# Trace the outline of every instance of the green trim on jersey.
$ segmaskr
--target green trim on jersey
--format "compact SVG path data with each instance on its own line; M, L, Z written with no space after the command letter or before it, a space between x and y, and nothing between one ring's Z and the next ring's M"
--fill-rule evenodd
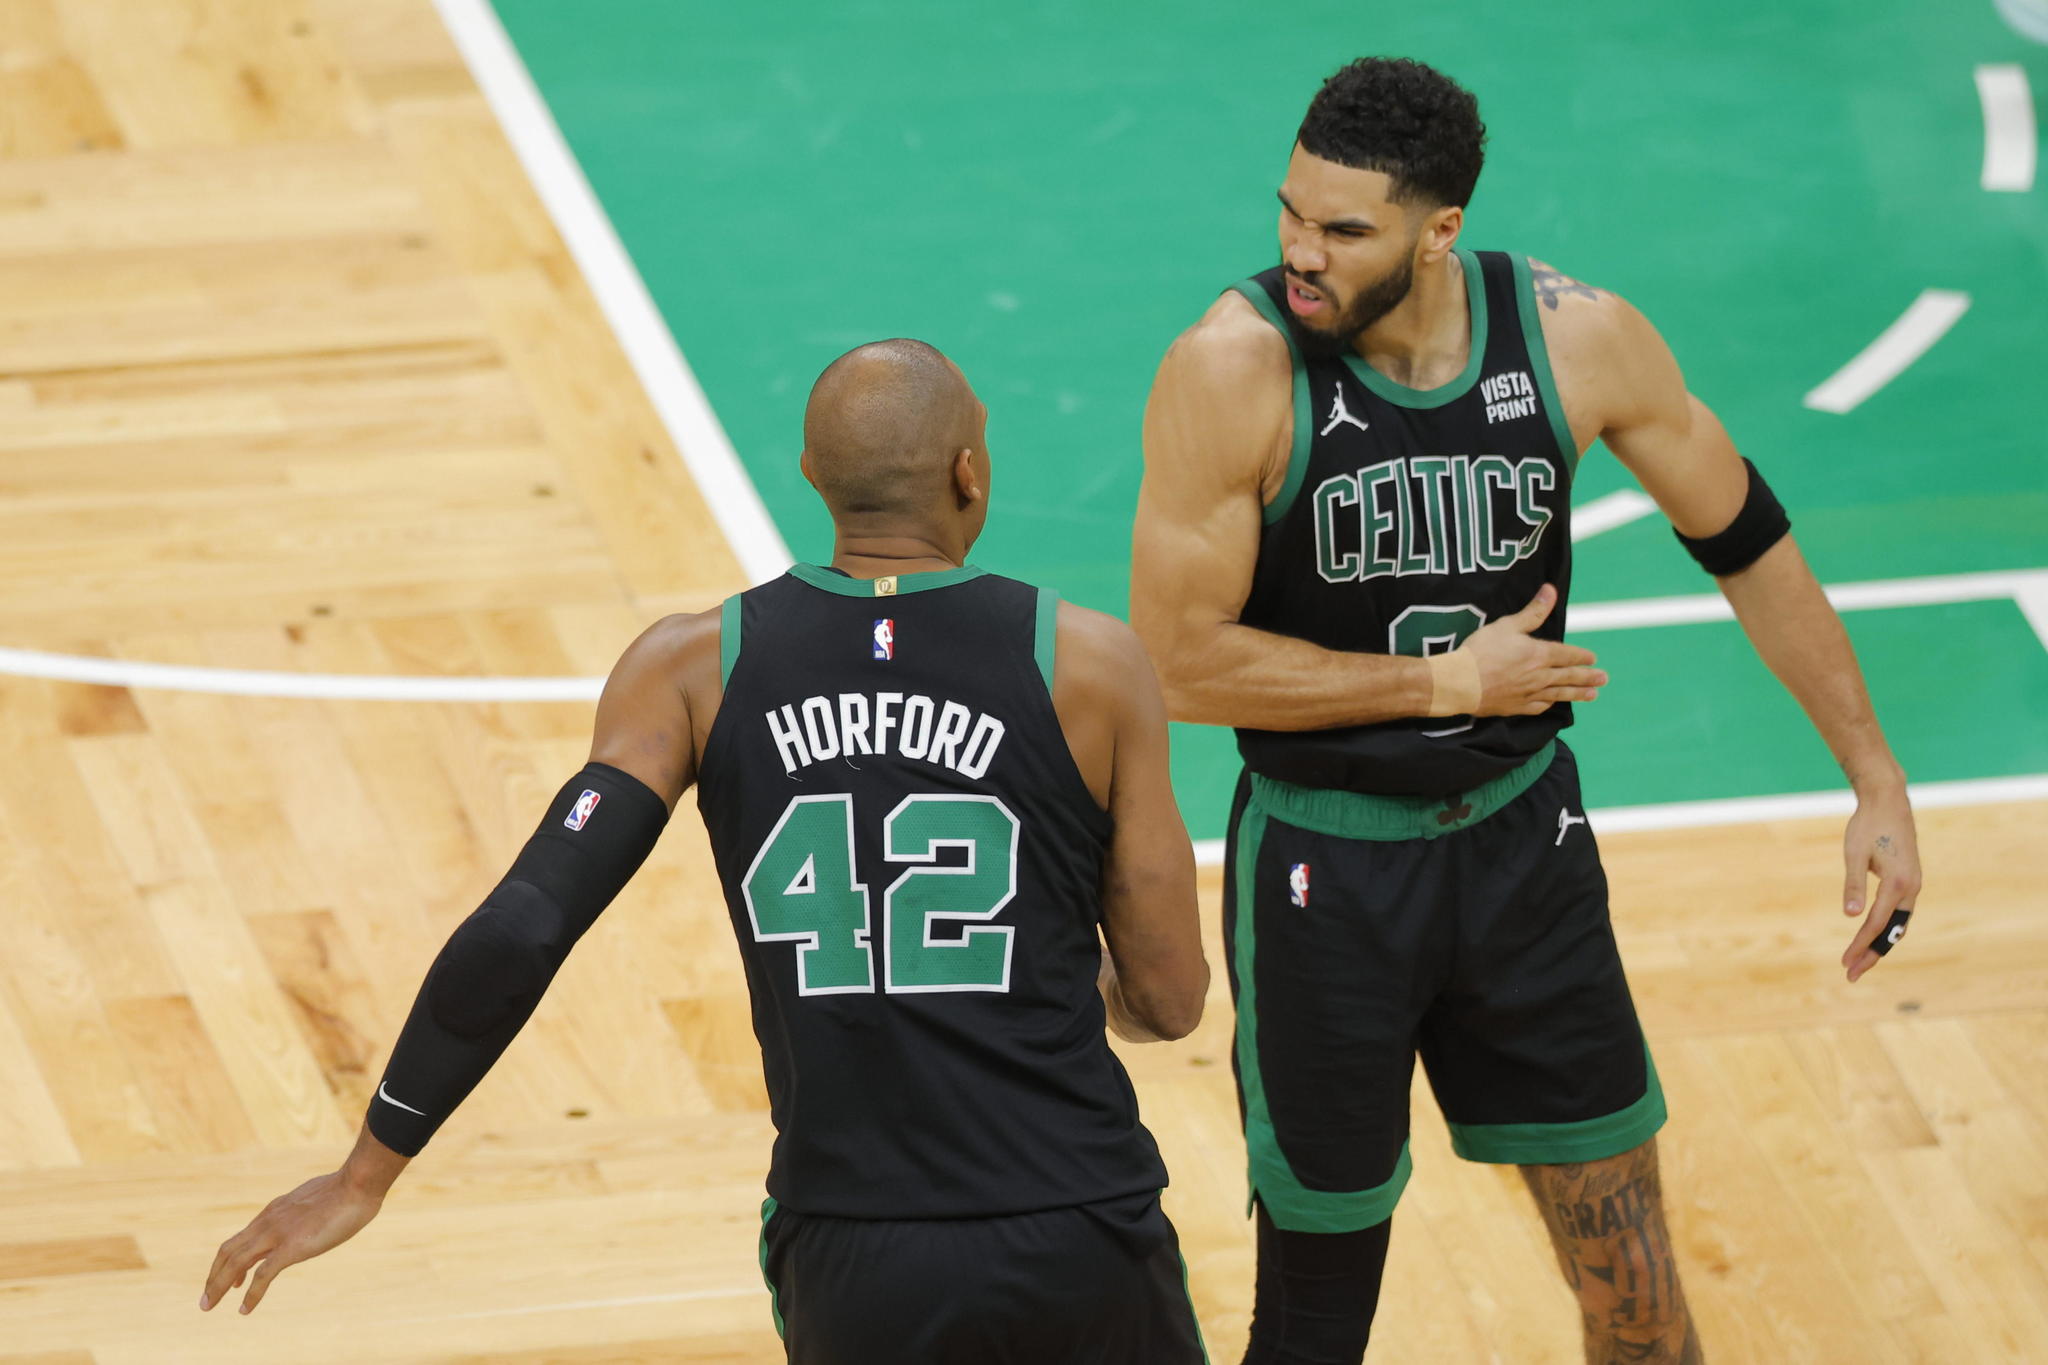
M1245 1106L1245 1136L1252 1198L1263 1202L1276 1226L1284 1230L1327 1234L1360 1231L1389 1219L1413 1169L1406 1142L1390 1177L1380 1185L1357 1191L1312 1190L1301 1183L1280 1147L1265 1093L1257 1043L1257 1005L1255 967L1255 877L1257 860L1268 819L1255 790L1240 823L1236 853L1236 918L1233 959L1239 985L1236 1018L1236 1047Z
M1034 656L1049 695L1053 692L1055 669L1057 616L1060 598L1057 592L1043 587L1037 589L1037 601L1034 646Z
M1252 798L1262 810L1296 828L1347 839L1389 842L1435 838L1469 828L1512 802L1547 771L1556 754L1557 741L1553 738L1522 764L1478 787L1450 798L1382 795L1302 786L1251 774Z
M1529 259L1521 253L1510 254L1524 341L1533 367L1535 380L1562 458L1568 470L1575 472L1580 456L1566 418L1556 385L1542 330Z
M726 598L721 607L720 646L721 686L728 686L739 657L741 645L743 610L741 596L736 594Z
M1288 467L1281 488L1263 512L1263 524L1272 525L1285 516L1305 481L1314 434L1313 411L1305 364L1289 325L1265 290L1254 280L1247 279L1230 287L1249 301L1265 320L1277 330L1290 350L1293 403L1293 432Z
M762 1206L759 1246L759 1262L764 1283L771 1294L771 1313L778 1337L786 1339L785 1323L779 1308L779 1290L767 1273L768 1250L767 1243L767 1229L769 1222L779 1208L778 1201L772 1197L767 1197Z
M1429 390L1418 390L1399 384L1370 366L1355 350L1347 348L1341 357L1354 375L1374 393L1389 402L1412 409L1431 409L1443 406L1464 396L1476 381L1483 366L1489 326L1485 281L1481 265L1473 252L1460 248L1455 252L1464 270L1470 318L1470 338L1468 362L1461 374L1445 384Z
M807 584L838 595L861 598L878 598L948 587L982 576L986 571L969 564L955 569L882 576L872 579L851 577L821 566L800 563L792 566L789 573ZM893 591L884 591L878 586L894 581Z
M1587 1162L1618 1156L1647 1142L1666 1122L1667 1110L1656 1069L1645 1040L1646 1087L1641 1099L1614 1113L1576 1122L1473 1125L1448 1123L1455 1153L1466 1160L1497 1164L1553 1164Z

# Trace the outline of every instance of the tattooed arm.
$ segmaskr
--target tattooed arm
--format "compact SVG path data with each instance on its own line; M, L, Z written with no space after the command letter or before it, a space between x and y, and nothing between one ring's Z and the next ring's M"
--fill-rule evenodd
M1859 804L1845 834L1844 914L1863 917L1840 961L1853 983L1880 959L1872 946L1894 909L1912 909L1922 881L1906 779L1879 726L1847 634L1789 534L1748 568L1716 580L1763 662L1801 705L1853 786ZM1601 438L1686 536L1709 537L1729 526L1747 495L1747 472L1726 430L1706 405L1688 392L1677 362L1657 330L1627 301L1532 261L1542 326L1568 421L1581 451ZM1866 896L1872 875L1880 880L1875 898Z

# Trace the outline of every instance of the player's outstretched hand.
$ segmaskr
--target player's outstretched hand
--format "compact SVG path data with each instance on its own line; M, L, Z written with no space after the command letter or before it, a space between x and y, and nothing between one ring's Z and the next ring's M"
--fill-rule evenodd
M209 1310L254 1271L239 1311L247 1315L260 1303L270 1283L282 1269L332 1249L360 1231L380 1211L383 1195L351 1181L342 1170L314 1178L272 1202L240 1232L223 1243L217 1253L200 1300L200 1309Z
M1535 715L1558 702L1594 701L1609 678L1605 671L1595 667L1595 654L1577 646L1534 638L1532 634L1546 620L1558 601L1555 587L1546 583L1523 610L1481 627L1460 646L1477 661L1480 681L1480 700L1472 715Z
M1860 796L1857 809L1847 826L1844 844L1846 871L1843 911L1846 916L1864 916L1841 960L1850 982L1855 982L1897 944L1906 932L1906 917L1913 912L1922 880L1914 819L1903 781ZM1878 878L1877 894L1865 901L1871 876Z

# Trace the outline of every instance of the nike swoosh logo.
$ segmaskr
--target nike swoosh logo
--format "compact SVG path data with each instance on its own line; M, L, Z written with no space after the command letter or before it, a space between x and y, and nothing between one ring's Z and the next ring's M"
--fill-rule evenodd
M389 1095L383 1083L380 1082L377 1098L406 1111L422 1116L426 1116L423 1111L399 1101Z

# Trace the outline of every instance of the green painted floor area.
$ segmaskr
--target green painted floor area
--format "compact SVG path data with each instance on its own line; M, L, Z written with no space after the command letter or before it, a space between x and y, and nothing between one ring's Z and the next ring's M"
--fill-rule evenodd
M1424 10L1312 0L1284 17L1237 4L1067 1L986 10L922 0L788 5L772 16L692 0L496 0L501 15L794 551L815 558L829 546L827 519L796 471L801 405L816 371L845 348L882 335L920 335L956 357L991 407L998 501L977 562L1122 612L1141 410L1158 355L1225 284L1276 259L1272 197L1300 113L1321 77L1353 55L1378 51L1430 59L1475 89L1492 132L1465 242L1526 251L1630 297L1664 328L1698 391L1772 477L1822 578L1832 582L2048 566L2048 442L2036 417L2048 306L2048 182L2023 196L1979 189L1983 132L1971 69L1980 62L2021 62L2048 104L2048 51L2007 31L1987 0L1739 3L1678 13L1615 0L1552 8L1488 0ZM1618 681L1574 731L1595 805L1813 789L1838 782L1820 747L1727 625L1598 636ZM1850 620L1890 730L1916 777L2048 772L2048 662L2009 606L1862 613ZM1925 286L1969 291L1974 307L1929 355L1851 415L1812 413L1799 400L1894 320ZM1654 520L1582 544L1575 601L1700 592L1710 586ZM1231 771L1227 736L1187 732L1176 762L1195 833L1218 834ZM1968 630L1970 694L1934 686L1931 660L1956 657L1951 630ZM1597 450L1581 467L1579 502L1627 483ZM1725 757L1713 769L1687 758L1704 746Z

